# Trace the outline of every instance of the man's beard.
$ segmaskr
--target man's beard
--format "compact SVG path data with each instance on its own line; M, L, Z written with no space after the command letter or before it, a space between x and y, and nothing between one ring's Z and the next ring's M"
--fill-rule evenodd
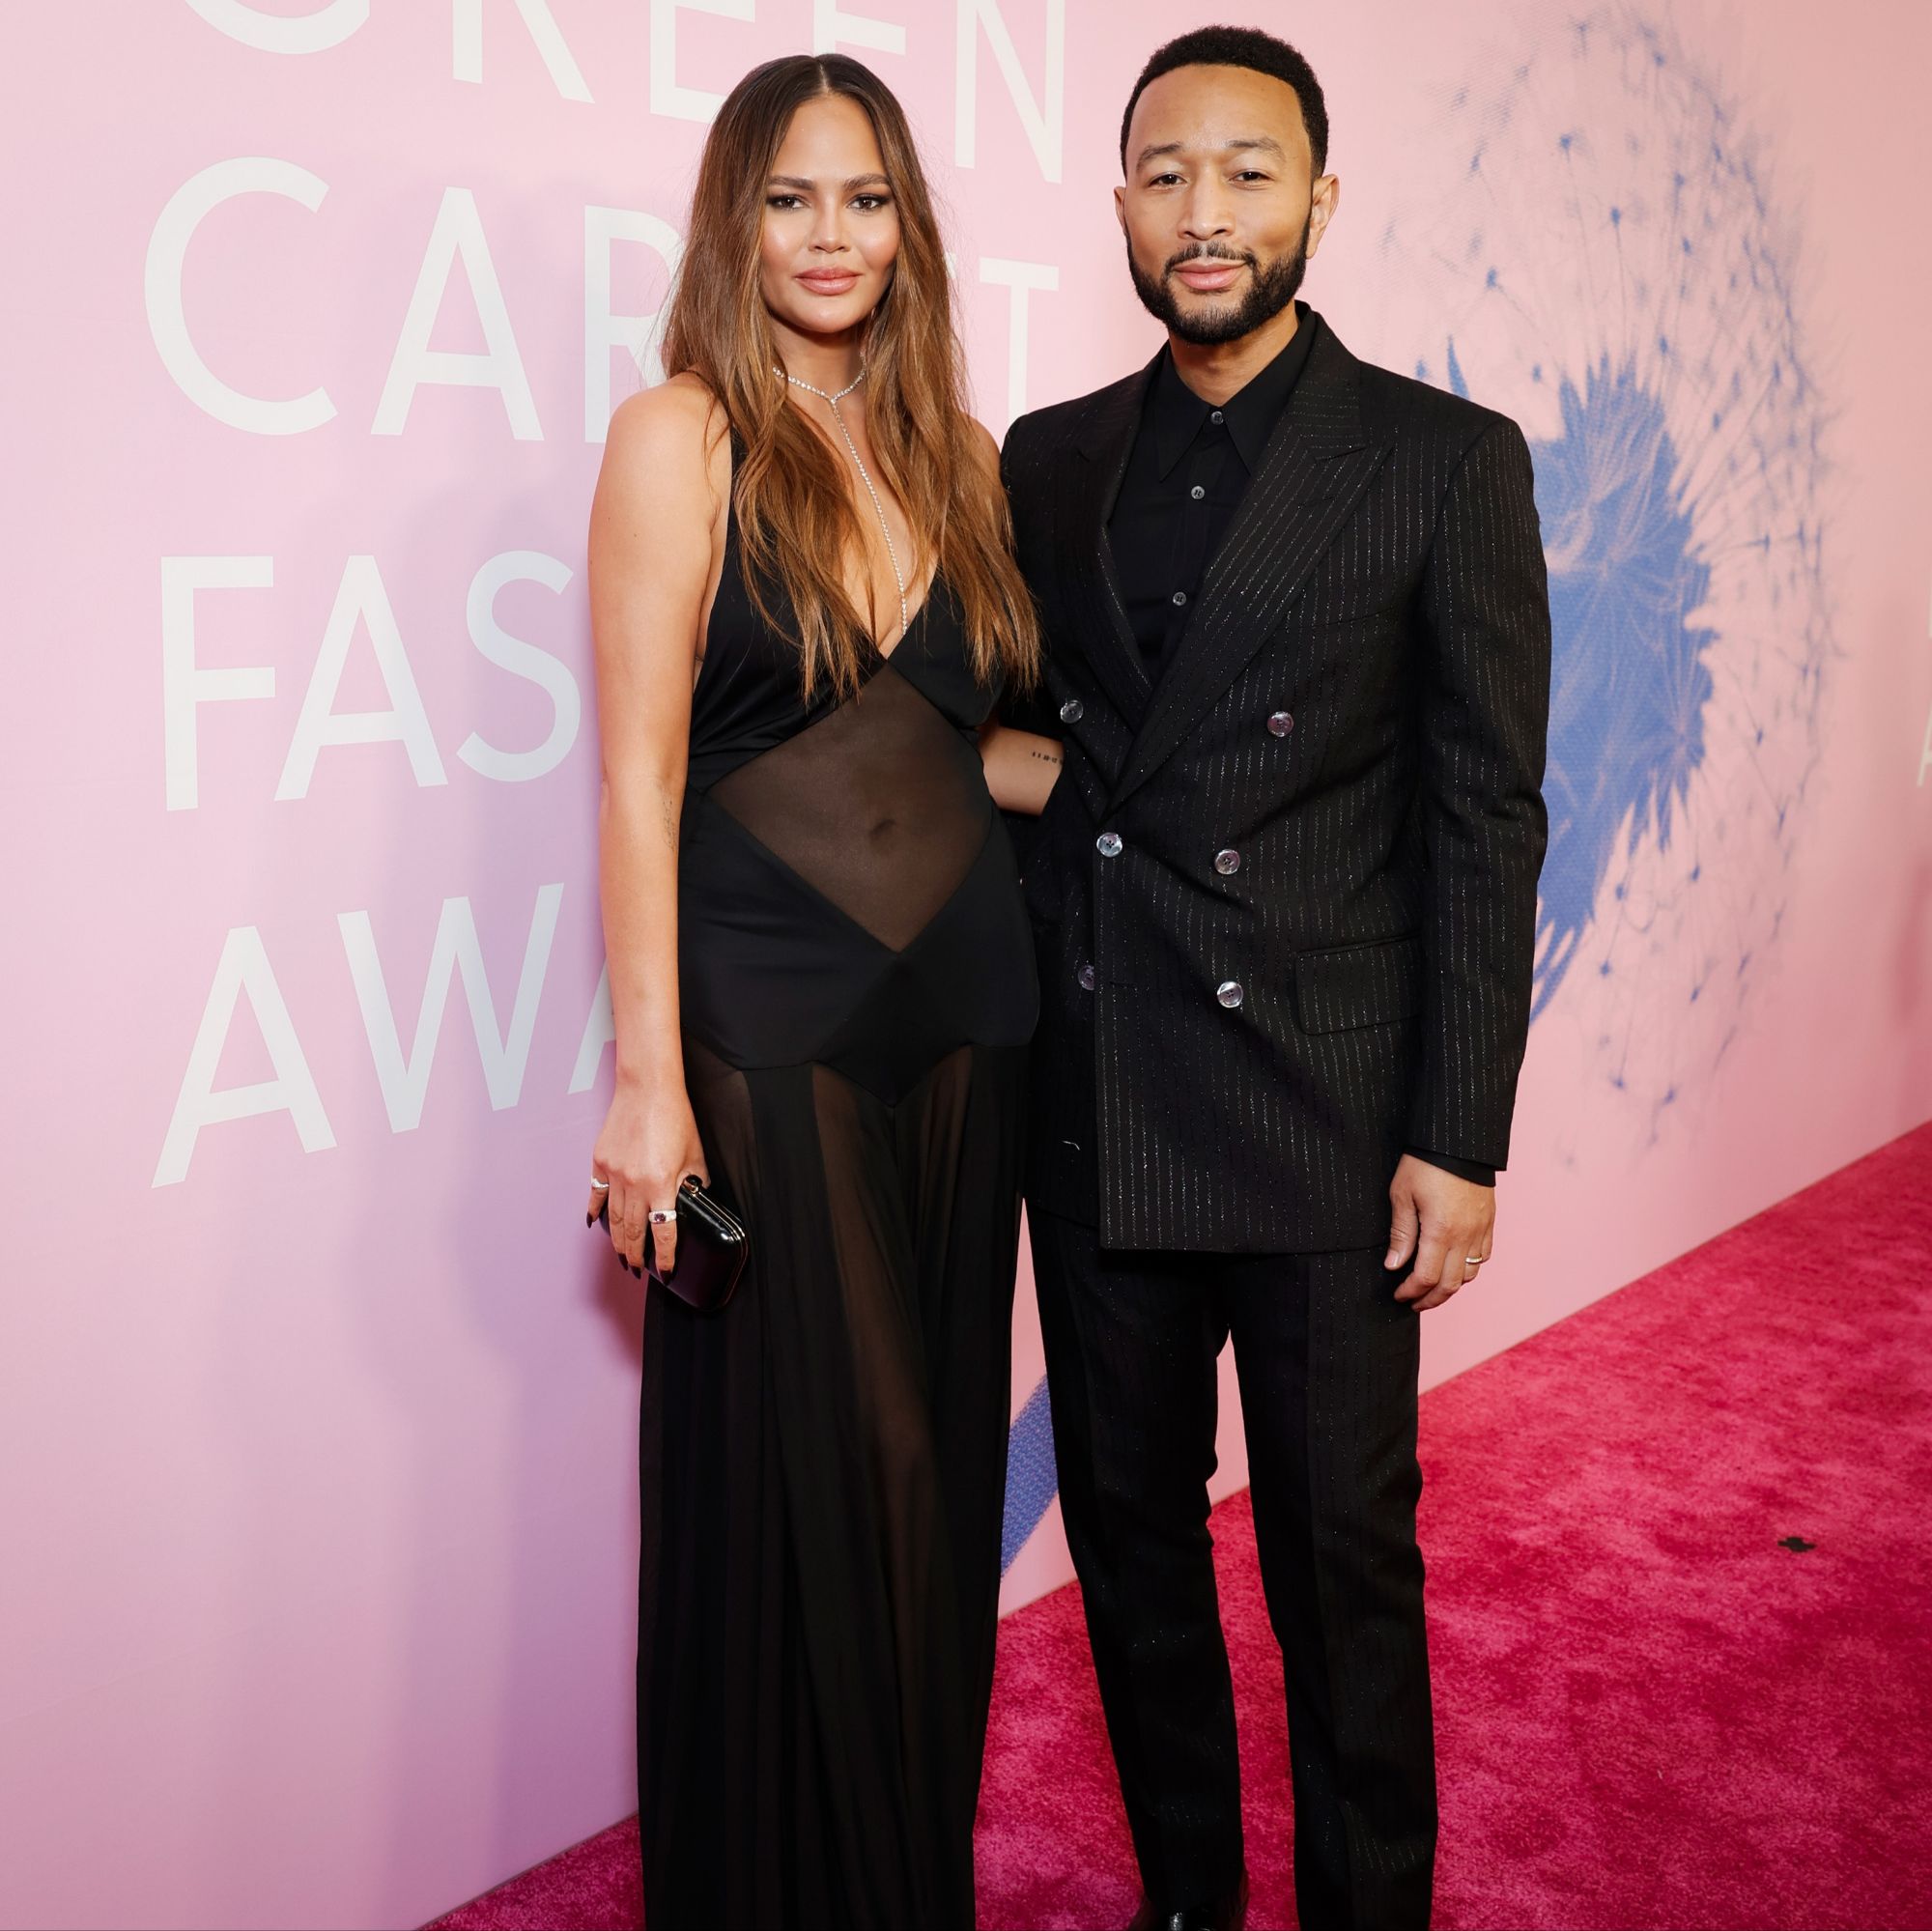
M1305 276L1312 216L1295 248L1264 268L1253 253L1213 246L1192 249L1170 258L1158 279L1146 273L1134 258L1130 241L1127 252L1128 264L1135 290L1146 308L1180 339L1196 346L1214 346L1244 338L1279 314L1293 298ZM1246 293L1234 302L1189 313L1181 309L1169 284L1169 277L1180 266L1200 259L1244 263L1252 272Z

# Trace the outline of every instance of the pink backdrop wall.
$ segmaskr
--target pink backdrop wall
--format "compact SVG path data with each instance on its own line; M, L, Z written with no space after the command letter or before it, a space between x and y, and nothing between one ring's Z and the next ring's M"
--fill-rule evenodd
M944 188L980 410L990 422L1112 378L1156 339L1126 290L1109 201L1119 104L1154 41L1224 11L1207 0L130 0L12 10L5 100L6 481L14 616L0 761L8 835L0 977L11 1019L0 1353L0 1921L17 1925L412 1925L631 1808L637 1300L575 1218L605 1093L583 530L603 422L645 363L709 103L753 60L837 39L902 91ZM1932 28L1917 5L1708 7L1362 3L1260 14L1302 43L1328 84L1345 199L1309 292L1357 353L1471 389L1530 428L1558 586L1565 835L1495 1265L1426 1328L1430 1381L1482 1358L1932 1113L1932 501L1928 229L1907 212L1932 162L1919 99ZM1009 1605L1065 1574L1051 1507L1009 1571ZM1023 1280L1015 1411L1038 1379L1037 1335Z

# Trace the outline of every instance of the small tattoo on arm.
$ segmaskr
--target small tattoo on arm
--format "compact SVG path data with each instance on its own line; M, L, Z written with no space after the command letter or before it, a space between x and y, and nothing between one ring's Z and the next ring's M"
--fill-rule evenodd
M1029 753L1033 758L1058 766L1062 761L1062 756L1060 753L1035 749Z
M673 800L667 795L662 800L662 828L668 848L675 852L678 840L678 831L677 814Z

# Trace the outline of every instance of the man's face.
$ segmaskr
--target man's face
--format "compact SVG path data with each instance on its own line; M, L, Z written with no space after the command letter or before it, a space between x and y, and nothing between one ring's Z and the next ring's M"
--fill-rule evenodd
M1181 340L1204 345L1237 341L1278 315L1292 300L1333 212L1339 185L1331 174L1317 179L1297 96L1286 82L1241 67L1199 65L1177 69L1151 83L1136 102L1128 131L1125 185L1115 192L1134 284L1145 305Z

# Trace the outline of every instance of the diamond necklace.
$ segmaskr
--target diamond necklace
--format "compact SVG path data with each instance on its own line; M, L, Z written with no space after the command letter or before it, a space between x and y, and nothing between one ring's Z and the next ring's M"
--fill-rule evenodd
M853 462L872 502L884 537L897 590L900 618L899 639L903 639L909 626L905 581L880 497L863 462L838 405L864 382L867 371L862 362L858 376L842 389L835 394L816 387L774 364L774 373L781 375L787 383L807 390L828 402Z

